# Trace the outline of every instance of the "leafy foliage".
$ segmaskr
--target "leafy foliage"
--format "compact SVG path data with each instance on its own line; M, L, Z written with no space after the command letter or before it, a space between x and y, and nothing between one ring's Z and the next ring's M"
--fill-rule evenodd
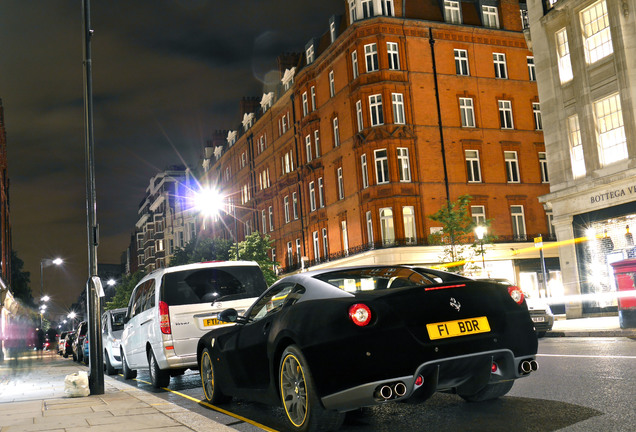
M23 304L35 307L35 303L30 286L30 272L26 271L23 271L24 264L23 260L19 258L16 251L12 249L11 254L11 272L10 279L11 277L10 285L14 298L19 299Z
M203 239L199 240L196 238L191 241L183 248L175 252L171 258L169 264L170 267L185 264L217 260L220 261L229 260L230 257L229 250L233 243L229 240L219 238L211 239Z
M270 253L273 242L268 234L263 235L256 231L246 237L245 241L238 243L239 260L243 260L256 261L263 271L267 284L271 285L278 279L272 267L276 264L270 257ZM236 254L236 246L235 242L229 251L231 259L237 259Z
M121 283L116 287L113 299L105 304L104 310L109 310L127 307L131 295L134 288L137 284L145 275L144 271L139 271L131 275L124 276Z

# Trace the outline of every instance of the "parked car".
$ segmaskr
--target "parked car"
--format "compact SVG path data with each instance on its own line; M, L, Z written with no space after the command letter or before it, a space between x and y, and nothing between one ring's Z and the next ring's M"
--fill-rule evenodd
M65 350L65 343L64 343L66 336L69 333L66 331L64 331L59 334L57 345L57 350L59 355L63 355Z
M509 392L515 380L527 376L539 367L535 359L538 343L522 292L518 287L470 279L446 272L409 266L366 266L312 271L285 277L274 284L242 315L231 309L221 312L217 319L237 325L216 328L205 334L197 345L197 357L206 400L214 404L221 403L234 396L273 405L283 405L288 426L296 431L337 429L343 420L344 413L361 407L400 401L422 402L438 391L451 391L468 401L482 401L497 398Z
M224 309L233 308L244 311L268 288L259 264L249 261L229 261L192 264L155 270L143 278L133 290L128 306L120 346L123 375L125 379L135 378L137 370L149 368L152 385L158 389L169 384L170 377L182 374L188 368L197 369L196 347L200 337L209 330L219 325L217 314Z
M84 360L84 339L86 338L88 330L88 325L87 321L83 321L79 323L72 346L73 346L73 351L72 353L74 361L83 362Z
M68 358L69 356L73 357L73 345L72 345L75 338L75 331L68 331L63 341L64 349L63 353L62 354L64 358Z
M531 318L534 324L536 333L538 338L544 337L546 333L552 329L554 322L554 316L548 303L543 298L537 298L526 295L526 301Z
M121 363L120 342L124 327L124 320L127 310L125 307L104 312L102 316L102 341L104 352L104 369L108 376L116 374L118 369L121 369Z

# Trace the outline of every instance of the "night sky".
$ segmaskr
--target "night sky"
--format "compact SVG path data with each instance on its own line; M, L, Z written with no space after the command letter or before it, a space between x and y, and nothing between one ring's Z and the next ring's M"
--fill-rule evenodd
M329 16L344 13L344 0L302 1L298 0L91 0L93 86L97 221L100 227L99 262L117 264L127 246L137 218L137 211L150 178L170 165L185 163L194 166L200 161L204 144L216 129L235 129L240 122L239 103L242 96L262 96L264 83L278 80L275 57L283 52L302 51L307 40L327 32ZM40 259L60 256L66 261L62 268L44 267L44 289L60 312L66 311L83 290L88 279L83 85L82 0L0 0L0 96L3 105L7 139L13 247L31 274L31 289L37 301L40 290Z

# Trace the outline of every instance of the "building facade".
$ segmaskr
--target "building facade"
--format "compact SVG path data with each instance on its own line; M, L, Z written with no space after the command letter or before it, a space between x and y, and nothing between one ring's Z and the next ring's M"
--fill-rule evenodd
M551 191L540 199L553 215L557 239L563 243L559 248L565 291L572 298L568 303L568 316L574 317L589 313L616 309L615 284L611 263L634 256L634 244L631 230L636 229L636 122L634 102L636 94L636 3L632 0L530 0L528 4L531 42L535 56L541 106L544 116L544 131Z
M12 249L10 215L9 206L9 187L6 134L2 101L0 98L0 362L4 359L3 343L6 329L8 328L9 318L13 306L17 307L12 295L10 286L11 280L11 253Z
M279 57L281 80L279 89L264 94L256 110L243 112L242 125L228 133L226 142L207 151L207 180L226 196L226 214L210 228L240 240L254 230L269 234L274 241L272 256L283 273L308 267L372 263L407 263L432 265L439 262L443 248L429 245L429 236L442 228L428 216L465 193L471 196L470 211L475 224L491 223L491 231L499 240L487 249L482 275L505 277L525 284L528 291L539 291L540 266L538 250L532 246L534 237L553 238L549 217L537 198L550 190L533 56L522 33L525 6L515 1L456 2L413 2L394 0L345 0L346 14L330 18L327 34L308 40L303 53ZM546 251L548 271L559 277L556 252Z

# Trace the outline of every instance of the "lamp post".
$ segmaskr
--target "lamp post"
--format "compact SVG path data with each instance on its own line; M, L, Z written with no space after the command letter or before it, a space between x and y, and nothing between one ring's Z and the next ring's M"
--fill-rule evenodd
M485 226L479 225L475 228L475 233L480 242L481 253L482 261L482 272L485 272L485 264L484 243L484 238L488 229Z

